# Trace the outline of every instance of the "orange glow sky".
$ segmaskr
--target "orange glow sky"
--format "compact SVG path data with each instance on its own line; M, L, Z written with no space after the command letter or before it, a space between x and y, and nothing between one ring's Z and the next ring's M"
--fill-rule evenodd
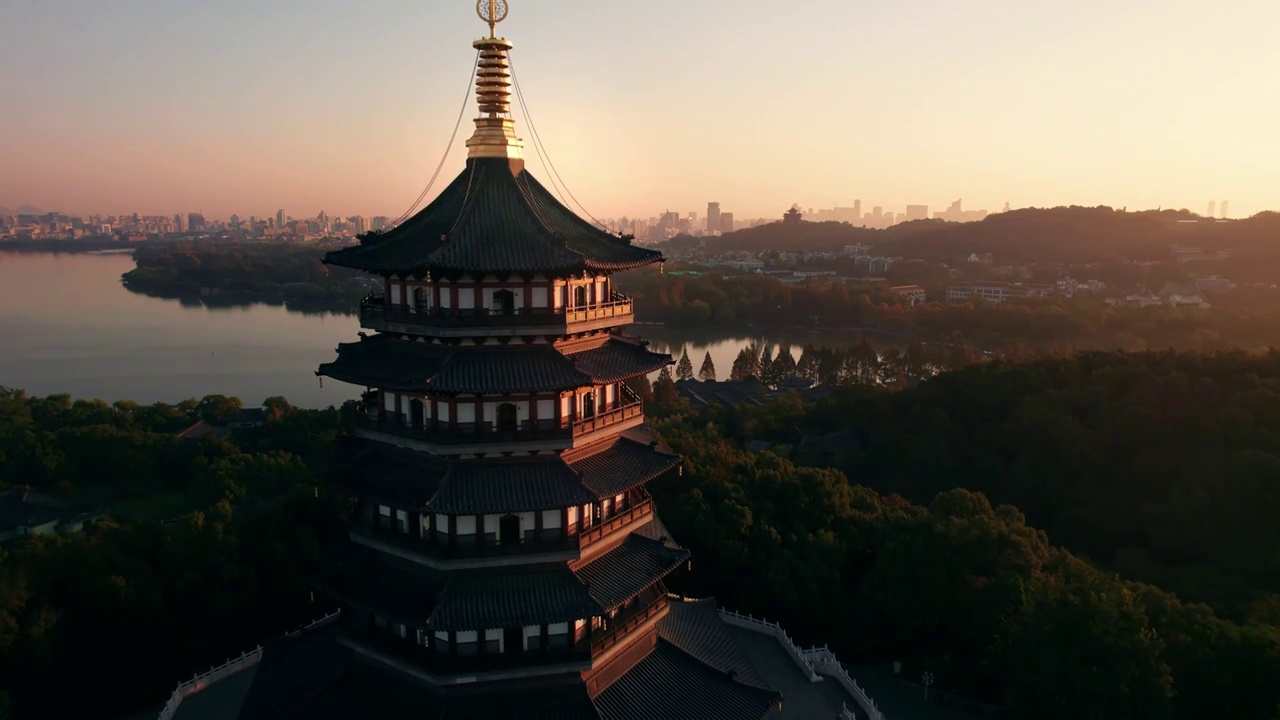
M772 0L630 1L510 0L513 9L501 32L517 44L512 58L543 141L573 193L595 216L654 215L666 209L704 213L709 199L741 217L776 216L793 202L809 207L927 204L935 210L962 196L968 209L1075 204L1204 209L1208 201L1230 199L1233 218L1280 206L1280 42L1280 1L1242 0L1218 4L1198 0L954 1ZM0 23L0 202L76 212L165 214L202 210L211 217L275 214L399 215L419 192L438 161L458 111L473 56L470 41L484 30L468 0L226 0L205 3L152 0L9 0ZM461 169L472 104L445 172ZM530 168L545 181L546 173L529 147ZM527 123L517 110L518 129L531 147Z

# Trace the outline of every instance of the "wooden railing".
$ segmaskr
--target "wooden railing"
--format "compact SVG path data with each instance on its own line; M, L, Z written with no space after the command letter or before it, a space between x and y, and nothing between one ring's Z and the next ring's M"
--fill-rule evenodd
M665 593L660 593L648 604L628 614L621 614L611 621L612 627L606 634L592 637L592 657L597 656L614 646L632 631L660 612L669 603Z
M568 440L573 434L573 429L559 427L555 420L524 421L512 429L504 429L487 422L459 423L455 422L441 423L433 427L429 419L421 427L398 422L395 415L380 416L376 413L366 413L356 416L355 427L440 444L457 444Z
M433 540L401 532L396 529L383 527L365 518L354 523L353 529L358 534L372 539L389 543L418 554L449 560L481 559L512 556L521 556L575 551L579 549L578 539L573 537L551 536L524 538L522 542L503 544L497 540L482 542L467 541L451 544L446 540L437 539ZM553 532L562 532L558 528Z
M642 404L639 399L629 400L612 410L603 411L590 418L575 420L572 424L572 433L575 438L638 416L642 415Z
M615 292L609 301L577 307L468 308L416 307L412 305L387 304L384 294L374 293L362 299L360 306L361 323L375 321L436 327L461 327L474 326L495 327L511 325L528 326L577 323L595 320L629 316L633 314L633 299Z
M641 502L588 529L581 531L578 540L578 548L584 549L621 528L630 524L637 519L647 516L653 512L652 500L646 499Z

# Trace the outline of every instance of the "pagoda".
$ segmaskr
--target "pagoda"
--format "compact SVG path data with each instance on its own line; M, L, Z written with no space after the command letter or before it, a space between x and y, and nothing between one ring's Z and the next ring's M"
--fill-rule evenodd
M641 399L627 384L673 362L620 330L633 321L633 301L612 289L612 274L661 262L662 255L595 227L564 206L528 172L510 113L510 42L494 34L506 3L482 0L479 9L491 32L477 42L476 91L479 108L464 170L426 207L397 226L327 255L324 262L380 276L383 289L362 300L359 341L339 345L336 358L316 373L363 388L353 435L340 438L330 482L354 502L349 537L316 588L342 610L323 628L268 644L239 713L240 718L537 718L760 718L780 704L781 696L760 677L710 601L687 601L668 593L663 579L689 565L689 553L668 536L645 485L679 469L680 458L662 450L647 434Z

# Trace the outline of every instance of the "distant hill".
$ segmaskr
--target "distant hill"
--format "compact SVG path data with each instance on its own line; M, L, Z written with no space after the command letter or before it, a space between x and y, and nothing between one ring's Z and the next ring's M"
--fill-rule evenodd
M872 245L876 253L961 262L972 253L992 253L1000 264L1044 262L1084 263L1146 258L1167 260L1172 244L1198 246L1208 251L1231 248L1238 255L1280 260L1280 213L1264 212L1247 219L1216 223L1184 210L1128 212L1107 207L1067 207L1022 209L990 215L981 222L961 223L927 220L902 223L880 231L836 222L773 223L709 238L676 237L661 246L673 250L703 244L709 251L837 251L850 244Z
M5 207L0 207L0 215L38 214L43 214L43 211L33 206L26 204L22 204L13 209Z

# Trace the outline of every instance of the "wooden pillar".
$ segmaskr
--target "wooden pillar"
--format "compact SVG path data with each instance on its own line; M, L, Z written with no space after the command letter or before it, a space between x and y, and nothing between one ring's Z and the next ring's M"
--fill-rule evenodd
M535 535L535 542L540 543L542 542L543 532L543 511L538 509L535 513L535 521L534 525Z
M570 537L569 532L569 508L561 508L561 539Z
M477 514L475 517L477 544L483 546L488 542L485 534L484 517L482 514Z
M482 423L484 422L484 411L483 396L477 396L474 403L475 427L478 428L482 427Z
M450 547L456 547L457 543L457 516L451 514L446 516L448 525L448 543Z
M523 305L526 313L530 312L533 304L533 286L531 282L526 281L523 286Z

